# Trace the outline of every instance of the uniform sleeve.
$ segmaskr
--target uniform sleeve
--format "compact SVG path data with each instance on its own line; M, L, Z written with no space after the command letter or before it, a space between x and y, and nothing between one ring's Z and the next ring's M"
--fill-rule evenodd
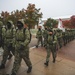
M15 39L16 35L15 37L16 33L16 29L13 29L13 39L12 44L13 42L13 47L15 47L15 42L16 40Z
M2 28L2 39L5 39L6 31L6 29L4 28Z
M25 33L25 37L24 46L27 46L30 42L30 34L28 29L26 29Z
M53 43L57 43L57 36L55 34Z

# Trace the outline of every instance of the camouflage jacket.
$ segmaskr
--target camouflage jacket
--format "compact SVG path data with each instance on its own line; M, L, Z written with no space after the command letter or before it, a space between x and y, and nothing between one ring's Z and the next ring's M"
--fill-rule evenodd
M23 28L20 30L18 29L15 34L15 44L16 48L20 48L22 44L25 48L26 47L29 45L30 41L30 34L28 29L25 30L25 33L23 32L24 28Z
M42 35L43 35L41 30L39 31L38 29L36 36L38 38L42 37Z

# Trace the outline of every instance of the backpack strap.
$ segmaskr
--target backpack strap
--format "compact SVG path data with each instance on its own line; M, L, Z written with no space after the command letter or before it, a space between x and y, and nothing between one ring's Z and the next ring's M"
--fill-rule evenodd
M30 39L29 42L31 42L31 39L32 35L29 29L28 30L30 35ZM25 34L26 28L23 29L24 36L25 38Z
M32 35L29 29L30 37L30 41L28 42L31 42Z
M53 33L53 40L54 42L54 37L55 35Z
M25 37L25 33L26 29L25 27L23 30L24 37Z

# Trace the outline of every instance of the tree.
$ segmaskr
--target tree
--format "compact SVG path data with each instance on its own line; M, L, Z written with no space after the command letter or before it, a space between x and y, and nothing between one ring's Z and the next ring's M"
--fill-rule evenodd
M66 20L61 22L63 23L63 24L65 28L70 28L71 27L70 20Z
M1 18L4 24L6 24L7 20L8 20L9 14L6 10L5 13L3 10L1 13Z
M70 20L68 20L62 21L65 28L75 28L75 15L71 16Z
M4 12L3 10L0 17L0 21L1 19L4 23L5 25L8 20L12 20L15 25L16 25L16 23L19 19L23 19L27 25L28 25L29 29L36 25L37 24L38 25L40 17L41 19L42 17L42 13L40 11L40 7L39 9L35 8L35 4L29 4L26 10L24 8L21 10L12 11L10 15L7 11Z
M59 24L57 23L59 22L51 18L48 18L44 25L45 26L52 28L57 26L55 25Z
M75 29L75 15L74 15L72 17L71 15L70 21L73 29L74 27Z
M35 8L35 4L29 4L26 11L25 19L25 23L27 23L29 27L29 29L36 25L37 24L38 25L40 17L41 19L42 17L42 13L38 12L40 11L40 7L39 9Z

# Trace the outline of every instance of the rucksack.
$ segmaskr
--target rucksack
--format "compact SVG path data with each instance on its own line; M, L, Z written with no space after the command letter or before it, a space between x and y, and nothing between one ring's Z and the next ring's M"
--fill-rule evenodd
M32 35L29 29L30 37L29 44L31 41ZM25 27L23 30L24 37L25 37L25 33L26 29ZM19 29L16 29L16 33L17 31Z

